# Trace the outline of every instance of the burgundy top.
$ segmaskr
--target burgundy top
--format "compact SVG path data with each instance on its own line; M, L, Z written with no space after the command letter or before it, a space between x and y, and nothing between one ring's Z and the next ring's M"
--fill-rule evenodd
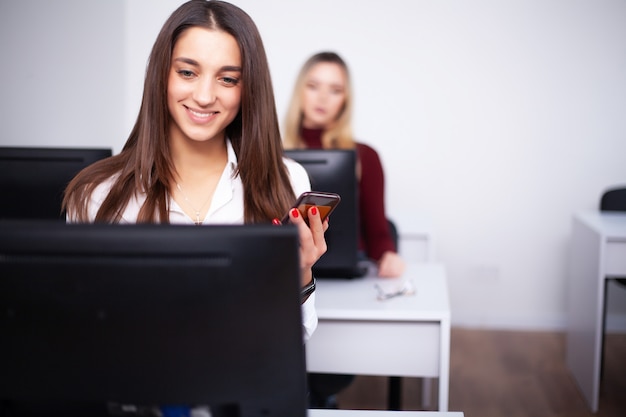
M359 197L359 214L360 224L359 249L363 250L369 258L379 261L385 251L397 252L395 246L386 217L384 205L384 174L380 159L376 151L371 147L365 144L357 143L357 156L361 165L361 176L358 187ZM321 141L323 130L302 128L301 133L305 143L308 148L318 149L322 148Z

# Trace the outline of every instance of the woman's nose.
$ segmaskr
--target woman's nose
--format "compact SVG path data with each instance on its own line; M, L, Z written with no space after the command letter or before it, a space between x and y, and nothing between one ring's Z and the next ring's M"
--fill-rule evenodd
M193 99L200 105L205 106L215 102L216 98L216 88L215 84L212 80L208 79L204 79L197 83L194 89L193 94Z

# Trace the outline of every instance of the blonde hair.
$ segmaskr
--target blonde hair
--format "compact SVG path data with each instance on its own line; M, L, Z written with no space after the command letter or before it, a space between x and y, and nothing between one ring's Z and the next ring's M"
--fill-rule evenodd
M338 65L345 71L346 79L345 102L339 116L333 125L323 132L321 140L323 149L335 148L340 149L353 149L356 145L354 141L351 127L352 119L353 97L349 71L346 63L339 55L333 52L321 52L312 56L305 62L298 75L287 112L284 124L284 145L285 149L305 148L306 146L301 136L301 131L303 116L302 93L305 87L307 75L314 66L320 63L333 63Z

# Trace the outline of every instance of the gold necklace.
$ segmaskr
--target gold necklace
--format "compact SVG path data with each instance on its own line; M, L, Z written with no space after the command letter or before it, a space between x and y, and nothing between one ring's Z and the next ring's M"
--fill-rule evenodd
M209 194L209 196L206 200L200 207L199 209L195 209L191 202L184 191L182 187L179 183L176 183L177 189L179 190L188 206L190 207L195 214L196 218L195 222L195 225L200 225L202 224L202 220L200 218L201 211L206 204L207 204L211 197Z

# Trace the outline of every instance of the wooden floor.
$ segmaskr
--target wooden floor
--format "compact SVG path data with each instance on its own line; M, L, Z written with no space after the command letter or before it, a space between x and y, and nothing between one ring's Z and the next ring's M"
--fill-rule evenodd
M610 334L606 335L604 364L601 386L599 411L595 414L590 412L565 364L565 333L504 331L452 328L451 335L449 411L463 411L466 417L626 417L626 334ZM385 409L387 402L387 377L358 376L352 384L338 395L339 408L358 409ZM402 378L402 410L422 410L421 391L421 378ZM428 409L436 409L437 385L434 379L431 405Z

